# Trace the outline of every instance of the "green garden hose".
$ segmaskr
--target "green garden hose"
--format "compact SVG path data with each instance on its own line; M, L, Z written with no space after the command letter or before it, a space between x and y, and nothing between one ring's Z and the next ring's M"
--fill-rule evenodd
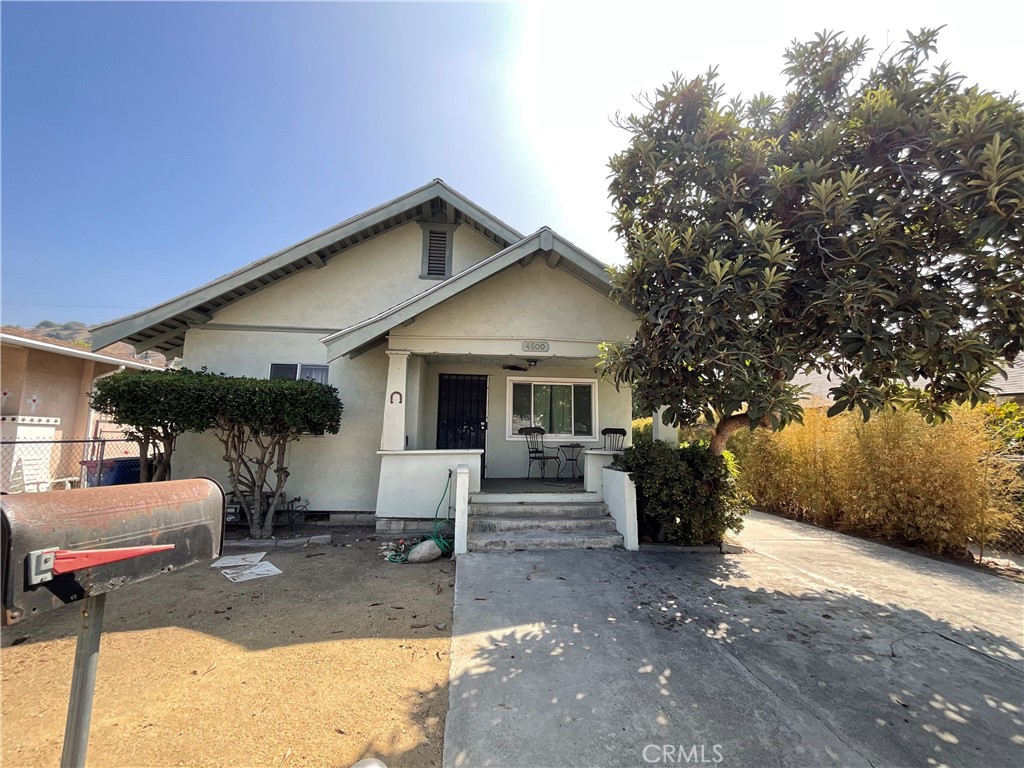
M443 521L439 519L439 511L449 492L452 474L449 469L446 484L435 510L434 519L434 526L432 535L422 537L404 550L391 553L387 558L388 562L403 563L407 562L408 554L414 546L429 539L435 542L443 555L450 555L453 550L454 539L443 536L440 532L441 523L448 521L448 515Z

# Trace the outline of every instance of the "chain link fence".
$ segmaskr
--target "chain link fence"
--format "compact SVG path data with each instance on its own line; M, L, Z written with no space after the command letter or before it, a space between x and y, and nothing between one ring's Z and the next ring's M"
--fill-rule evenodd
M45 440L33 439L0 441L0 493L9 494L90 487L138 482L140 475L138 443L122 438L112 439L57 439Z
M999 532L992 543L994 548L1006 552L1024 555L1024 493L1018 493L1015 498L1016 504L1016 513L1015 520L1008 526ZM1001 456L998 460L1009 463L1024 480L1024 456L1018 455Z

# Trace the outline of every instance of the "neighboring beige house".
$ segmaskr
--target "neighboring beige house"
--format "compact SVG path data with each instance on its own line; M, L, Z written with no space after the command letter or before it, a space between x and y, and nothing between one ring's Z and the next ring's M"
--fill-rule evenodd
M89 405L89 398L95 380L123 368L159 370L158 366L89 351L73 346L10 330L0 331L0 384L2 388L2 405L0 409L3 449L0 453L0 489L6 492L22 490L46 490L53 486L62 487L74 486L79 470L83 446L55 442L92 437L94 414Z
M374 511L381 520L431 519L451 469L468 464L472 492L496 478L526 478L528 469L527 448L518 428L532 424L546 427L549 447L576 442L596 452L588 488L599 482L603 428L630 426L631 393L600 379L595 370L601 341L629 339L636 325L633 314L610 299L606 267L546 227L526 237L437 179L425 186L163 304L92 329L98 345L124 340L137 348L181 357L184 366L253 377L304 377L336 385L345 408L340 435L305 438L291 448L289 495L301 495L318 511ZM183 436L175 456L175 475L225 475L218 445L211 436Z

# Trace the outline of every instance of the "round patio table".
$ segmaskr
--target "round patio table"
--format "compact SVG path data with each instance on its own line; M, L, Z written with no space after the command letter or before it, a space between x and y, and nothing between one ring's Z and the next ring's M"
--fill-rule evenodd
M570 476L571 479L582 479L583 475L579 463L579 458L584 446L579 443L572 443L558 445L558 450L563 458L563 462L556 476L561 478L563 471L572 464L573 468L573 472Z

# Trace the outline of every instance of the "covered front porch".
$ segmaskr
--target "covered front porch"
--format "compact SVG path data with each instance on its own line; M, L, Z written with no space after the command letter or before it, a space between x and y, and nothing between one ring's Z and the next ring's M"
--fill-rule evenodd
M456 554L470 547L513 548L542 542L551 546L635 546L635 496L627 492L628 475L607 469L616 453L606 449L601 431L606 427L629 429L632 402L629 390L618 391L596 374L595 342L459 339L463 351L444 349L439 341L395 335L389 338L389 365L381 432L380 469L376 511L378 531L421 531L439 517L454 521ZM530 463L526 440L519 432L520 425L558 429L545 437L544 450L576 459L548 465L542 478L540 465ZM531 357L513 354L529 344Z
M631 411L630 391L618 391L596 374L596 344L553 340L458 340L465 351L439 350L440 344L421 339L390 337L387 353L389 364L381 433L381 463L376 512L378 519L397 518L425 520L434 517L441 490L451 489L450 476L460 464L469 469L470 495L524 497L534 501L552 494L600 501L600 471L615 455L606 450L601 432L604 427L628 428ZM521 426L545 427L544 450L560 459L543 467L530 463L526 440L518 431ZM525 357L520 350L528 344L533 351ZM397 344L420 349L396 349Z

